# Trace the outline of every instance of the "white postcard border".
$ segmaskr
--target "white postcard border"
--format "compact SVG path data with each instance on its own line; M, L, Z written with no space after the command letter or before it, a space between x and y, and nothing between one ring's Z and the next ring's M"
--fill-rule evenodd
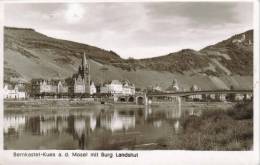
M61 154L76 152L80 153L91 152L96 152L89 150L84 151L78 150L73 151L63 150L0 150L0 164L38 164L38 165L45 164L56 164L60 163L65 164L108 164L112 163L121 164L147 164L151 165L164 164L187 165L201 164L219 165L217 164L253 165L260 164L259 159L259 110L259 0L242 0L248 2L254 2L254 144L253 151L185 151L171 150L167 151L163 150L145 151L96 151L99 152L114 152L112 153L127 152L138 153L139 158L92 158L86 157L81 158L77 157L63 158L47 158L43 157L37 158L17 158L13 157L13 152L43 152ZM41 0L37 2L33 0L19 1L10 0L12 1L4 1L0 2L0 42L1 51L0 62L0 77L1 81L0 84L2 91L3 83L3 33L4 17L3 13L4 3L25 3L30 2L34 3L45 2L53 3L60 2L105 2L100 0L94 0L86 1L80 0L76 1L68 0L58 0L54 1L50 0ZM0 116L0 148L3 148L3 96L1 91L0 98L1 103L0 108L1 111ZM127 2L122 0L113 1L109 0L109 2ZM143 2L158 1L154 0L143 0ZM205 0L199 0L203 2L208 2ZM139 2L141 1L134 0L133 2ZM163 0L166 1L173 1L171 0ZM235 0L227 0L230 1L237 1ZM190 2L190 0L185 2Z

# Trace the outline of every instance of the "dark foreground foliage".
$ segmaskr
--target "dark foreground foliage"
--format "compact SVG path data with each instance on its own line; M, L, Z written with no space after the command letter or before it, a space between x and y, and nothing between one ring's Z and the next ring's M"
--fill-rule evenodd
M205 111L201 116L197 116L183 115L181 122L182 127L182 131L177 137L173 139L171 144L169 144L169 149L174 149L197 150L251 150L253 145L253 108L252 101L248 103L240 103L235 106L229 110L221 110Z

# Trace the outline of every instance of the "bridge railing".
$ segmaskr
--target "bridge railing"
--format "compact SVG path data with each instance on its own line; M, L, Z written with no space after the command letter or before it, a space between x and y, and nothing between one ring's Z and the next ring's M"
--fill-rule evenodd
M170 92L153 93L147 93L147 96L170 96L168 95L177 96L186 96L191 95L208 94L253 94L253 90L206 90L202 91L203 90L199 91L186 91Z

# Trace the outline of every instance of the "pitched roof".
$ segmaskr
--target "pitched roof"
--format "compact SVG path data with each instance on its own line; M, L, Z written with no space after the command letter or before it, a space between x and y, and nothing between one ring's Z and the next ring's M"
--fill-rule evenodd
M13 86L10 84L6 84L5 83L4 88L7 88L9 90L13 90Z
M112 80L111 84L118 85L122 85L122 83L118 80Z
M178 86L170 85L172 86L170 86L165 90L168 91L178 91L179 87L178 89Z
M14 86L17 88L19 92L25 92L26 91L25 86L18 85Z

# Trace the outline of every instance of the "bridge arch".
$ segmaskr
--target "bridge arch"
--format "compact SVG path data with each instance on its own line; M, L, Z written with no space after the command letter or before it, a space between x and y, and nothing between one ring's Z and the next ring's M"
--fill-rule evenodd
M137 96L136 99L136 104L144 104L145 99L144 96Z
M119 97L119 99L117 99L121 102L126 102L127 100L127 98L123 97Z
M128 99L128 102L134 102L135 98L132 96L131 95Z

